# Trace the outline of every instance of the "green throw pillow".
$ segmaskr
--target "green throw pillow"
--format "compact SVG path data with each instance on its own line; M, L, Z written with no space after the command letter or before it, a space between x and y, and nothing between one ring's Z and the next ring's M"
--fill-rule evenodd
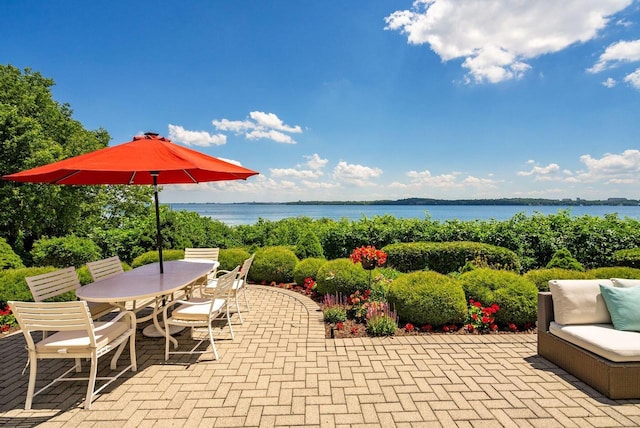
M634 331L640 331L640 286L630 287L626 288L614 287L600 284L600 289L606 305L609 312L615 329L619 330Z

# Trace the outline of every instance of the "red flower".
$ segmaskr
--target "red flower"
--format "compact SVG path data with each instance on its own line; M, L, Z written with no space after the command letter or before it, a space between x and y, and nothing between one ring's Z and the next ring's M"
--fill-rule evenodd
M496 331L498 330L498 326L495 324L491 324L490 327L491 331Z
M358 248L355 248L350 256L353 263L359 263L364 260L368 261L373 262L378 266L382 266L386 261L387 256L385 252L381 250L377 250L374 246L362 246Z
M356 335L358 332L358 328L355 326L354 325L351 329L351 333L352 335Z
M407 323L405 326L405 330L408 332L413 332L415 328L414 327L411 323Z
M443 327L443 331L445 332L449 332L450 330L449 326L445 325Z
M475 321L476 320L478 319L478 314L474 313L473 312L472 317Z
M344 324L341 322L336 323L336 326L335 326L337 330L342 330L344 328Z
M466 327L469 332L473 332L474 330L474 326L471 324L467 324L467 326Z
M421 330L424 332L431 332L432 330L432 325L428 324L421 326Z
M518 327L513 323L509 323L508 326L510 330L514 332L518 331Z
M475 307L482 308L482 303L478 301L476 302L473 303L473 304Z

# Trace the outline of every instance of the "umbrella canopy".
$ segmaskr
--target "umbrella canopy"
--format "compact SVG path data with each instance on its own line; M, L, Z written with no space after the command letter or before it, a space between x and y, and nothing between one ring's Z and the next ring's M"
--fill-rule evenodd
M173 143L169 140L156 134L148 133L143 136L136 136L132 141L13 174L5 175L3 179L22 182L76 185L123 184L149 185L154 184L178 184L243 179L259 173L248 169Z
M100 184L127 185L154 185L157 233L160 270L163 271L162 250L160 228L157 184L179 184L244 179L257 174L258 172L215 158L194 150L174 144L170 140L153 133L147 133L142 136L136 136L132 141L20 172L3 176L5 180L22 182L73 185L96 185Z

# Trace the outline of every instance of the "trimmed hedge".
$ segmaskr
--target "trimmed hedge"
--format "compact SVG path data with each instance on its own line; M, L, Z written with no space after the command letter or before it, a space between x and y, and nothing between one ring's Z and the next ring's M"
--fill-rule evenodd
M598 279L622 278L633 279L640 279L640 269L636 268L628 267L616 266L618 267L603 267L592 269L586 272L591 278Z
M303 234L299 240L296 245L295 251L296 255L299 259L312 258L324 258L323 248L319 239L313 232L308 230Z
M100 248L91 240L70 235L70 236L51 238L44 238L40 239L35 242L31 251L34 266L53 266L59 268L65 268L70 266L79 267L88 262L100 259L102 257Z
M580 271L584 272L586 270L579 261L572 256L569 250L565 248L557 249L552 258L546 266L547 269L556 268L567 269L576 271Z
M317 274L317 282L316 291L321 295L338 293L348 297L357 290L364 291L368 287L369 273L362 268L361 264L354 264L350 259L344 258L327 261L321 266ZM375 276L377 270L374 270L371 276Z
M512 251L506 248L474 242L458 241L460 242L424 242L402 243L387 245L383 249L387 254L387 266L392 267L402 272L409 272L428 269L445 274L459 271L468 262L479 261L488 267L519 271L520 267L518 256Z
M293 282L294 276L294 270L297 263L298 259L294 252L286 247L276 246L274 247L267 247L258 249L255 254L255 257L248 275L250 280L259 283L269 283L273 282L278 283L286 283Z
M137 257L132 261L131 266L133 268L139 267L147 264L159 262L159 256L157 250L153 250L145 253ZM184 250L163 250L163 262L175 260L179 260L184 258Z
M513 272L480 268L463 274L459 277L466 295L466 300L473 299L487 305L495 303L499 305L500 309L495 315L496 322L503 325L510 323L521 325L527 323L535 323L537 315L537 297L538 289L535 284L522 276Z
M303 285L306 278L312 278L317 281L318 271L322 265L326 264L326 260L322 258L307 258L298 262L294 270L294 282L299 285Z
M11 247L6 241L5 239L0 237L0 270L9 269L17 269L25 267L20 257L15 253Z
M394 306L400 319L406 322L410 322L418 326L428 324L439 326L451 323L458 324L464 322L467 312L465 294L459 280L434 272L413 272L401 276L392 282L389 288L387 296L389 303Z
M552 268L550 269L542 269L532 270L524 274L523 277L527 280L535 284L539 291L549 291L548 281L555 279L588 279L593 277L589 272L584 272L573 270L557 268Z
M218 269L231 271L237 266L242 264L246 259L250 258L250 254L247 250L240 248L231 248L229 249L220 249L218 260L220 264Z
M612 258L615 264L621 266L636 268L640 268L640 248L635 248L633 249L627 249L615 251Z
M0 271L0 300L9 301L9 300L26 301L33 301L33 296L30 291L25 279L27 277L38 275L55 271L58 269L49 265L44 267L35 267L15 269L9 269ZM50 300L54 301L76 300L75 293L65 293L65 295L55 297Z

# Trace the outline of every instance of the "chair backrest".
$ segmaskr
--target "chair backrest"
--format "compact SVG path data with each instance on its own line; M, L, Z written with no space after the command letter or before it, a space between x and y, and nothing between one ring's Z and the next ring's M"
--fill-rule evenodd
M35 331L77 331L81 330L86 331L89 338L89 342L88 347L96 347L95 336L93 330L94 326L86 301L54 302L31 302L9 301L8 304L27 340L29 350L35 350L35 344L30 332Z
M112 257L96 261L86 263L86 264L94 282L100 279L107 278L124 272L121 261L117 255Z
M244 261L238 273L238 280L243 280L243 286L245 281L246 283L248 273L254 259L255 256L255 252L252 256Z
M238 273L240 266L236 266L236 268L228 272L221 276L217 280L217 284L208 295L215 299L230 299L233 292L233 285Z
M219 255L219 248L185 248L185 252L184 259L209 259L217 262Z
M52 272L25 278L35 301L40 303L46 299L60 295L70 291L75 291L80 287L80 283L74 267L69 267Z

